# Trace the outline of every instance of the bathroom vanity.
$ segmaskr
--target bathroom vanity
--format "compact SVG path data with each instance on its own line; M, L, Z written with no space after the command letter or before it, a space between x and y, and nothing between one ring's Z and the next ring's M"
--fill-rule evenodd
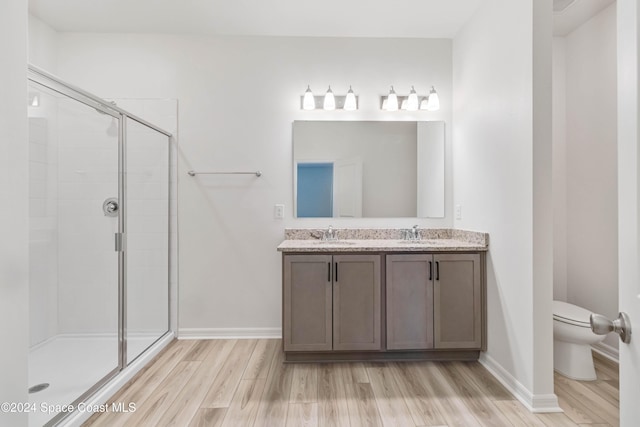
M488 234L446 229L425 229L410 238L405 230L392 229L388 230L343 229L331 233L332 240L322 240L323 230L292 230L285 230L285 240L277 247L283 254L283 347L286 361L408 360L477 360L480 351L486 349L486 317L485 256L488 246Z

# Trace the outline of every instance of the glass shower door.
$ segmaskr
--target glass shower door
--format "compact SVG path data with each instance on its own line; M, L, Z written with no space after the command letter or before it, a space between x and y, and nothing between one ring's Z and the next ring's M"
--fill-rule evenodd
M168 331L169 325L169 137L133 119L126 118L126 208L125 212L126 224L126 284L125 288L126 302L125 331L127 364L131 362Z
M115 249L115 235L119 227L119 115L114 116L106 110L85 104L54 85L50 87L29 82L30 206L30 322L31 336L29 366L30 401L39 409L30 415L30 425L41 425L66 415L58 412L60 406L75 403L119 370L119 253Z

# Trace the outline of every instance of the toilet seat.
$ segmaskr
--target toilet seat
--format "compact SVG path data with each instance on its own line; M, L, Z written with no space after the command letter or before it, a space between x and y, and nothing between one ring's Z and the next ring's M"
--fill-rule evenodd
M553 319L560 322L583 328L590 328L590 318L591 312L581 307L561 301L553 300Z

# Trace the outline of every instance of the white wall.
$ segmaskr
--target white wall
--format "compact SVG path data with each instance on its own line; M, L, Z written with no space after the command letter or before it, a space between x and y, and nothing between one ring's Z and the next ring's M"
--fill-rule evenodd
M28 192L29 177L26 93L27 33L27 2L19 0L0 1L0 50L2 54L0 73L2 100L0 104L0 196L4 202L0 204L0 339L2 346L0 353L0 402L27 402L27 356L29 329L28 318ZM27 413L8 414L0 411L0 426L27 426Z
M50 26L30 13L28 17L29 29L29 55L28 57L29 63L45 70L55 75L57 71L57 57L58 53L57 32Z
M281 321L281 259L275 248L282 239L284 227L345 226L410 226L417 222L423 227L451 226L451 212L442 220L414 219L292 220L292 121L297 120L450 120L451 90L451 40L303 38L196 37L147 35L60 34L59 76L102 97L177 98L180 104L179 207L180 330L193 335L249 333L278 335ZM379 96L386 93L391 83L399 91L413 84L422 94L433 83L440 94L442 109L438 112L385 112L379 110ZM359 95L361 109L356 112L300 111L299 98L308 83L319 94L330 83L336 95L345 93L350 83ZM263 170L261 179L250 176L186 176L189 169L205 171L226 170ZM447 146L447 207L452 205L452 175L449 134ZM285 203L285 221L272 219L274 203Z
M566 129L566 39L562 37L555 37L553 41L553 78L552 82L553 92L553 180L554 246L554 271L553 288L554 300L567 301L567 188L566 165L567 160Z
M618 317L618 248L617 171L617 118L616 15L616 7L615 3L566 36L566 175L567 301L612 318ZM618 349L618 338L612 334L605 339L604 343Z
M539 211L550 210L551 126L550 108L551 2L529 1L487 0L455 39L453 44L454 128L454 204L462 205L462 220L453 221L456 228L486 230L492 237L487 261L488 297L488 351L483 358L525 403L536 410L553 409L557 404L553 391L551 348L552 339L550 303L552 298L551 217L547 218ZM540 90L540 95L534 95L534 88ZM549 174L549 181L545 181L544 174Z

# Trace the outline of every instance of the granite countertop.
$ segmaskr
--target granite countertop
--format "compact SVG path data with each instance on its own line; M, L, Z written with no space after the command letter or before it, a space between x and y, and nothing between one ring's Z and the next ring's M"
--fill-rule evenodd
M403 240L403 229L334 229L336 236L336 241L328 241L320 240L325 229L285 229L285 240L277 247L278 251L289 253L294 252L415 252L428 251L432 252L479 251L487 251L489 241L487 233L448 229L420 229L420 240L414 241Z

